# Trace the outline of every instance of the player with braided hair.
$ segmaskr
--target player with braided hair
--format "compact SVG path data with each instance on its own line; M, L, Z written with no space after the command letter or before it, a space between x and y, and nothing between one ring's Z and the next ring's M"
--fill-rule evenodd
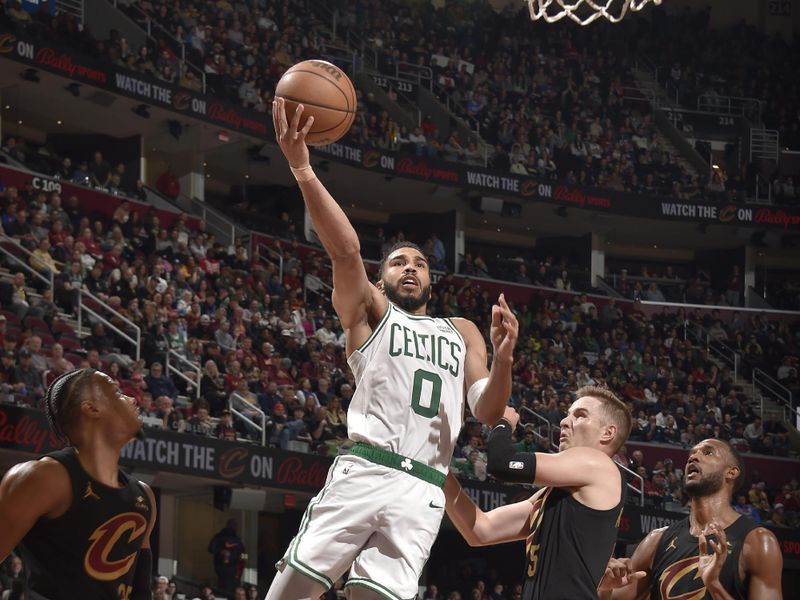
M66 600L72 598L135 600L151 599L152 561L149 538L156 520L156 500L147 485L129 478L118 469L120 451L132 439L141 435L141 425L134 399L122 394L117 383L107 375L86 367L63 374L52 383L45 396L45 411L53 432L66 444L65 448L13 467L0 482L0 562L17 547L29 572L27 597L37 600Z

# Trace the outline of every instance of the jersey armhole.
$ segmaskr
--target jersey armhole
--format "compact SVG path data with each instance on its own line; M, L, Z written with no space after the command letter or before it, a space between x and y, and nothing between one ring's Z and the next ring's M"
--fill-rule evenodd
M362 354L375 339L377 335L385 325L392 310L392 304L387 301L387 309L365 342L353 352L358 352Z

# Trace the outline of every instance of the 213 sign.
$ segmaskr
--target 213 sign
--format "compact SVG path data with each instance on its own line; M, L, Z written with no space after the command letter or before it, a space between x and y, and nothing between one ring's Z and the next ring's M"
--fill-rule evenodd
M768 0L768 14L772 16L791 16L792 12L792 0Z

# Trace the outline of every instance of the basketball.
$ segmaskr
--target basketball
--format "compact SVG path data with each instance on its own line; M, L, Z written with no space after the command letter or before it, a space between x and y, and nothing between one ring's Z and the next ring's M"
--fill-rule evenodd
M356 91L348 76L337 66L329 62L321 60L307 60L292 66L282 77L277 85L275 95L284 99L287 120L291 122L299 103L305 107L298 129L301 129L310 115L314 115L314 122L306 138L306 143L310 145L323 145L335 142L345 135L352 125L356 111Z

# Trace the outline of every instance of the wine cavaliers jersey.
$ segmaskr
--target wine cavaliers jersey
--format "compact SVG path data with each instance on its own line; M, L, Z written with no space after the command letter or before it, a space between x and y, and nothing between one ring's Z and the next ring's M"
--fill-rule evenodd
M47 455L61 463L68 471L72 487L72 503L62 516L53 519L41 518L23 539L21 545L24 563L29 570L29 586L31 598L44 598L48 600L73 600L79 598L98 600L127 600L131 593L138 553L144 540L152 509L148 495L140 483L119 472L120 488L110 488L92 479L82 468L72 447L68 447Z
M657 545L652 568L653 577L650 594L651 600L701 600L710 598L697 571L699 557L698 538L691 535L689 531L689 521L688 517L665 529ZM739 578L739 558L745 538L749 532L760 525L746 517L741 516L724 530L728 541L728 556L722 568L719 578L724 589L735 598L744 600L748 597L746 583ZM706 538L716 541L716 536L710 535Z
M528 563L523 590L523 600L584 600L597 597L597 588L613 551L625 496L625 480L620 476L621 495L619 503L614 508L607 510L596 510L584 505L572 497L567 488L545 488L534 502L530 517L530 532L526 544Z

